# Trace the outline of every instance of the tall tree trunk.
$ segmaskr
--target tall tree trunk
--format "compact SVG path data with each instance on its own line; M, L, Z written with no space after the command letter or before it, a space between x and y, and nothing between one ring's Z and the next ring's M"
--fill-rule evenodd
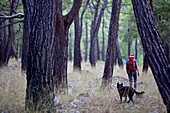
M107 7L108 0L105 0L104 4L103 5L102 8L101 7L100 13L96 25L95 24L94 31L93 31L93 35L92 36L94 37L92 39L91 45L94 50L98 49L97 51L98 53L97 57L96 54L95 54L96 52L94 54L91 54L92 55L91 57L93 57L95 59L98 57L99 58L100 55L99 55L100 53L99 53L100 50L99 50L99 46L98 45L96 45L96 42L97 42L97 44L98 44L98 41L97 41L98 39L97 38L98 38L98 31L99 31L100 25L101 24L101 20L104 13L105 8ZM92 66L95 66L96 65L96 62L94 62L95 64L92 65ZM95 47L94 45L96 45ZM97 48L96 47L97 47ZM91 50L91 49L90 49Z
M103 17L103 21L102 32L103 36L102 49L102 59L104 62L105 58L105 40L104 27L105 24L104 19L104 15Z
M96 46L97 50L96 53L97 51L96 55L97 53L97 57L96 61L99 60L100 60L100 50L98 37L97 35L96 40Z
M151 11L152 10L153 12L153 0L150 0Z
M23 33L22 48L22 54L21 63L22 61L21 67L22 71L26 71L27 67L28 57L29 43L29 38L28 23L26 15L24 18L23 29ZM26 7L24 2L23 1L24 14L27 15L27 12Z
M148 58L145 52L143 50L143 70L142 71L147 73L148 71L149 65Z
M131 41L129 39L128 44L128 57L131 53Z
M120 50L119 41L118 43L118 39L117 37L116 44L116 57L117 55L119 67L123 67L123 63L121 54Z
M12 24L8 26L8 32L9 30L8 35L8 39L5 51L4 63L7 65L11 56L16 57L14 58L18 59L17 55L16 55L14 47L14 43L15 37L13 24ZM15 6L16 8L15 3L15 1L9 1L10 3L10 15L14 15L13 14L15 10ZM13 19L9 19L9 23L13 23Z
M5 49L7 43L7 32L6 32L6 27L3 29L4 30L4 38L3 39L4 39L4 49ZM4 26L6 26L6 20L4 20ZM4 51L5 51L5 50Z
M112 10L110 24L109 30L108 43L106 58L104 71L102 79L102 88L104 88L109 85L110 86L112 81L113 71L114 58L115 50L115 46L118 35L118 24L120 11L121 5L121 0L113 0L112 3Z
M80 43L81 39L80 34L79 19L79 14L78 14L74 22L75 28L75 33L74 48L74 67L73 65L74 70L78 70L81 71L81 56Z
M19 56L21 59L22 53L22 44L20 44L20 51Z
M95 40L98 40L96 41L97 43L97 59L100 60L100 51L98 38L98 34L101 22L102 16L104 15L104 11L107 6L108 0L105 0L103 5L100 11L100 12L97 22L96 27L94 32Z
M75 38L74 53L74 70L78 70L81 71L81 59L82 61L81 54L81 50L80 46L82 34L83 20L83 16L86 10L88 3L89 5L89 0L87 0L86 6L85 7L83 11L82 12L80 22L80 27L79 24L79 13L77 16L75 20Z
M72 31L70 30L69 45L69 61L72 61Z
M135 57L137 60L138 50L138 41L136 37L135 46Z
M90 63L92 67L96 66L96 48L95 44L96 44L94 33L96 26L96 21L98 14L98 10L100 2L100 0L98 0L97 3L96 7L95 8L94 20L92 21L90 35L90 52L89 57Z
M19 56L19 52L18 47L19 49L18 45L19 47L19 39L17 39L17 43L16 52L17 58Z
M55 33L57 40L56 38L55 57L55 70L54 68L55 81L57 92L60 91L66 91L68 87L67 86L67 69L68 51L68 31L71 24L73 22L77 15L79 11L82 1L83 0L74 0L73 6L68 14L64 16L62 14L62 1L60 0L61 1L56 1L57 5L58 6L56 10L57 10L56 15L56 33Z
M115 52L114 61L114 65L118 64L117 63L117 51L116 53L117 49L116 51L117 48L115 46Z
M14 29L13 25L9 25L8 30L9 31L8 34L8 38L7 45L5 51L4 63L7 65L11 56L16 58L17 60L18 58L15 52L14 45L15 34L14 33ZM13 23L13 19L9 19L9 23Z
M55 15L55 0L47 1L48 0L35 1L27 0L25 1L27 12L25 16L26 16L28 24L29 38L29 51L28 56L27 77L27 83L25 107L30 112L36 112L34 111L43 112L54 112L55 109L54 104L54 85L53 80L54 72L53 74L54 64L54 54L55 40L56 40L54 36L55 29L55 19L54 21Z
M164 45L165 53L167 57L169 64L170 62L170 46L168 44L170 43L168 43Z
M0 28L0 67L3 65L4 61L4 51L5 47L4 44L5 46L4 41L4 30L2 30L6 28L2 28L1 30ZM4 25L4 20L2 19L0 19L0 27Z
M79 34L80 38L82 37L82 33L83 21L83 17L88 5L90 1L91 0L87 0L85 7L82 12L80 20L80 36Z
M166 104L167 112L169 113L170 111L170 75L170 65L168 62L167 57L165 54L161 40L157 29L155 25L154 24L154 19L152 11L148 0L132 0L133 6L134 11L137 23L138 30L141 37L142 42L144 50L147 55L149 63L150 66L156 82L160 93L164 102L165 106Z
M88 27L87 23L85 23L86 27L86 34L85 47L85 62L87 62L88 50Z

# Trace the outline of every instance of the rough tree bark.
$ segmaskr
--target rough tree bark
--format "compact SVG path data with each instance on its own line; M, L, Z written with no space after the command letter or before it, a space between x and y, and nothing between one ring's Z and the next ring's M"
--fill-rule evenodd
M39 1L31 0L25 0L26 7L27 11L26 16L28 24L29 38L29 51L28 56L27 77L27 83L26 96L25 105L26 109L30 112L54 112L55 109L54 104L54 85L53 80L54 72L53 74L54 64L54 50L55 40L56 40L54 35L55 29L55 11L56 9L55 0L43 0Z
M170 112L170 71L170 65L168 62L167 57L165 54L161 40L157 29L155 25L154 24L154 19L152 11L148 0L132 0L133 6L134 11L137 23L138 30L141 38L143 47L145 52L147 55L149 63L150 66L156 82L160 93L162 97L163 101L166 106L167 110L168 113Z
M68 14L64 16L62 14L62 0L58 0L60 1L56 1L57 6L56 9L56 34L57 40L56 38L55 57L55 67L54 71L55 77L55 82L57 91L61 91L61 90L65 92L67 88L67 69L68 51L68 31L71 24L73 22L77 15L81 6L82 0L74 0L73 6Z
M113 72L114 58L115 50L115 46L118 35L118 24L120 11L121 5L121 0L113 0L112 3L112 10L110 24L109 30L108 43L107 51L106 56L105 66L103 75L102 80L102 84L101 88L103 89L107 86L109 85L110 87L112 80Z
M88 27L87 23L85 23L86 27L86 33L85 46L85 62L87 62L88 50Z

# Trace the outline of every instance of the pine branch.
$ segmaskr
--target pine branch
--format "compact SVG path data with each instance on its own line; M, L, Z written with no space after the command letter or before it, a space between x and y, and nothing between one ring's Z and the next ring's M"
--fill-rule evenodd
M24 14L22 13L18 13L10 16L8 16L4 14L0 14L0 19L6 19L19 18L24 18Z

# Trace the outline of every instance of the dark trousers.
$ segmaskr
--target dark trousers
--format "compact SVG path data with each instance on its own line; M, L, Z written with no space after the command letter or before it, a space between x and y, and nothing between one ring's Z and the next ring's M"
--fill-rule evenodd
M129 72L128 75L131 88L132 86L132 78L134 78L134 87L136 90L137 86L137 72Z

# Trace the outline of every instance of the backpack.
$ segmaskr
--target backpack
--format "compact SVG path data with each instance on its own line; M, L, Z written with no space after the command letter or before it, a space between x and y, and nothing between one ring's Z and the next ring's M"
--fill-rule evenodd
M128 56L129 59L128 60L126 64L127 64L127 70L132 71L130 72L136 71L136 63L135 56Z

